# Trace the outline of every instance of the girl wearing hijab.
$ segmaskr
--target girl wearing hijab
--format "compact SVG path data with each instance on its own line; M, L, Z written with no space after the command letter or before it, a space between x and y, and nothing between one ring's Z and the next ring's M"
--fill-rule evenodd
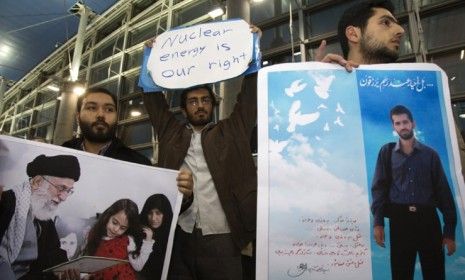
M149 257L142 270L139 274L141 279L160 279L162 273L164 261L173 214L171 205L167 197L162 194L154 194L147 199L143 207L140 217L141 224L149 228L153 231L153 235L154 243L152 252Z

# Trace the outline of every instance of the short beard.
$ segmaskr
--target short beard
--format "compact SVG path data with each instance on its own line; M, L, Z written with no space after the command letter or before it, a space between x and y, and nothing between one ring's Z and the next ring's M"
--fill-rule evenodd
M31 203L32 213L35 218L43 221L53 219L56 215L57 208L58 206L52 201L52 197L49 193L46 186L42 185L38 189L33 191L31 197Z
M411 131L407 134L399 134L399 137L404 140L410 140L414 135L413 129L412 131Z
M195 119L195 117L193 115L189 114L187 114L187 118L189 122L192 126L204 126L211 122L212 120L212 114L205 119Z
M377 41L372 37L368 35L364 35L360 43L360 50L362 54L363 58L367 64L391 63L397 61L399 54L399 50L395 51L391 50Z
M108 128L106 132L100 131L99 130L96 134L92 129L93 126L97 125L97 122L91 123L81 122L83 121L79 120L79 125L81 129L81 133L84 139L88 140L89 142L100 143L106 143L110 141L114 138L116 130L116 124L112 125L105 124ZM101 123L105 123L102 121L98 122Z

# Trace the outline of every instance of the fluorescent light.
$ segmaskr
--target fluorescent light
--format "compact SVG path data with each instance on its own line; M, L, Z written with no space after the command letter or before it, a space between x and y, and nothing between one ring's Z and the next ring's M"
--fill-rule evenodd
M452 81L454 81L456 78L456 76L454 76L449 79Z
M265 0L252 0L253 3L260 3L264 1Z
M132 110L130 113L131 117L136 117L141 116L141 112L137 110Z
M463 113L461 114L459 114L460 119L461 118L465 118L465 114Z
M265 60L265 61L262 62L262 65L265 66L269 64L269 62Z
M7 45L4 44L0 46L0 54L1 56L5 56L9 55L11 51L11 47L10 47Z
M300 50L299 52L295 52L294 55L295 56L301 55L301 54Z
M78 95L82 95L85 91L85 88L81 86L78 85L73 88L73 93Z
M218 7L215 7L209 12L208 13L209 16L213 19L224 14L224 11L222 7L216 6Z
M461 50L460 59L463 60L465 55L465 50L463 49Z
M58 92L60 90L59 87L55 86L57 85L51 84L47 86L47 88L55 92Z

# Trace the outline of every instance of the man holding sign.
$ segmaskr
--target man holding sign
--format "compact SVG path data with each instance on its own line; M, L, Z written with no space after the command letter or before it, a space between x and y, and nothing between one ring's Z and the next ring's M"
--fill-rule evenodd
M182 111L189 123L181 123L170 110L163 95L155 93L145 94L144 101L154 129L158 136L159 144L159 167L178 169L184 165L192 171L194 179L194 192L190 199L192 203L179 217L173 251L172 265L170 269L170 279L242 279L241 250L250 242L255 239L256 225L256 203L257 177L249 143L256 120L256 74L244 76L241 93L230 117L215 123L211 121L217 101L211 87L192 82L195 86L183 90L181 98ZM260 32L258 28L252 27L252 32ZM215 61L223 61L223 57L216 57ZM192 33L200 37L197 26L197 33ZM185 30L185 34L190 34Z

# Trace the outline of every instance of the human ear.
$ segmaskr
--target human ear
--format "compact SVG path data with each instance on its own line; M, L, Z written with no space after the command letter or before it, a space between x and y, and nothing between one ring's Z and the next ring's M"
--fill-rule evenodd
M31 188L33 191L37 190L40 186L43 180L42 176L37 175L32 178L30 182Z
M345 34L349 42L356 43L357 43L360 41L361 35L361 31L359 27L352 26L348 26L345 31Z

